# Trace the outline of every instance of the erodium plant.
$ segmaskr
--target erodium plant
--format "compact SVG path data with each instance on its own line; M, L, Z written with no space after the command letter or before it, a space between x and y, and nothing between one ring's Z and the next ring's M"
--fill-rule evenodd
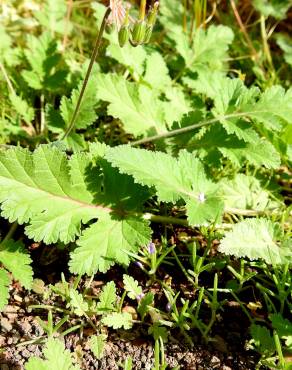
M70 123L62 138L63 141L69 135L73 128L79 112L82 101L92 70L95 61L98 54L106 24L113 24L118 33L119 44L122 48L128 41L135 47L149 42L156 19L159 3L155 2L154 6L150 10L146 19L145 20L146 6L146 0L141 0L139 19L135 21L131 18L129 18L129 7L125 8L124 7L121 0L110 0L110 5L106 10L96 39L95 44L87 71L79 95L74 111L71 118ZM131 28L130 22L134 24Z
M131 256L150 243L152 233L151 222L181 225L194 228L210 227L219 229L224 236L218 250L224 254L263 260L269 264L286 264L291 262L291 249L286 230L283 198L279 194L278 189L271 189L270 180L282 164L287 164L291 159L291 141L292 91L277 85L262 90L254 86L247 87L242 78L232 78L226 75L228 50L235 34L229 27L212 25L204 29L205 22L196 28L193 38L181 31L181 20L185 11L181 5L168 0L160 6L159 24L167 33L166 43L171 51L173 70L159 51L146 46L152 32L158 8L158 2L146 13L146 2L142 0L138 19L133 19L128 8L124 8L120 1L112 1L106 10L101 4L95 6L96 15L102 11L103 16L90 62L83 82L68 96L62 96L59 111L54 108L55 101L48 102L44 110L44 126L59 139L52 144L39 146L33 151L16 147L0 150L0 197L2 216L11 222L25 225L25 233L29 238L49 244L60 242L77 246L70 254L70 269L72 273L92 275L98 271L105 272L115 263L128 267ZM62 58L51 35L45 32L39 39L32 37L31 50L25 50L25 55L30 56L34 52L38 57L23 73L23 77L34 91L41 91L48 100L57 82L58 73L65 74L64 70L56 62ZM98 142L90 143L77 130L85 130L97 120L97 103L107 102L107 114L118 121L127 136L135 138L126 145L113 146ZM101 46L103 35L109 42L107 54L121 66L111 73L102 73L94 63ZM3 262L8 249L24 252L20 246L11 247L3 242L0 252L0 260L9 272L11 268ZM114 23L115 32L105 34L106 23ZM7 292L8 280L3 278L2 288ZM149 144L149 149L134 148L142 144ZM68 155L61 147L67 147L74 154ZM32 120L21 112L25 122ZM161 205L166 206L163 215L159 210ZM155 211L148 206L155 203ZM58 33L59 27L51 31ZM7 49L5 58L10 57ZM204 13L202 1L200 10Z

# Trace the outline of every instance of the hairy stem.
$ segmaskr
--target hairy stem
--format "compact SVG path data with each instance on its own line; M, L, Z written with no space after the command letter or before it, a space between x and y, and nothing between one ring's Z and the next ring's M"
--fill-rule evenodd
M189 132L202 127L216 123L221 120L231 118L240 117L244 117L255 112L239 112L237 113L233 113L222 116L220 116L210 119L204 121L200 123L198 123L185 127L165 132L138 140L128 143L132 146L136 146L142 144L159 140L175 136Z
M62 138L63 141L71 132L75 124L76 119L78 115L83 96L87 86L92 69L96 58L98 54L106 24L106 22L110 14L111 10L112 9L108 8L107 9L104 15L100 29L97 36L95 44L90 61L86 74L85 78L83 82L79 97L73 114L69 125L67 129Z

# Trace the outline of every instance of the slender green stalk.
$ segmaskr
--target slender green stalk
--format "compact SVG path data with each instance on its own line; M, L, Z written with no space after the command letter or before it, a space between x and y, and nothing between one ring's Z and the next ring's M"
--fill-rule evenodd
M199 128L216 123L221 120L227 119L229 118L244 117L249 115L250 114L255 113L253 112L240 112L236 113L233 113L221 116L206 120L200 123L198 123L185 127L165 132L138 140L128 143L132 146L136 146L142 144L159 140L187 133L196 129Z
M183 9L184 7L183 16L183 32L186 33L187 31L187 1L185 0L183 0Z
M40 134L44 133L46 127L45 116L45 101L44 94L41 94L40 99Z
M9 89L13 95L17 95L10 80L7 72L4 66L4 64L0 63L0 70L1 70L6 81Z
M274 77L274 75L275 71L271 54L270 49L268 42L266 28L265 19L266 18L262 15L260 19L261 33L263 45L263 49L265 56L270 68L271 75Z
M280 340L278 333L274 329L273 336L273 337L276 349L278 354L279 360L280 365L283 370L285 367L285 360L283 355L282 348Z
M82 100L85 91L87 86L92 69L96 58L98 54L102 39L106 24L106 22L110 14L111 10L112 9L108 8L107 9L104 15L100 29L97 36L95 44L90 61L82 87L78 99L76 106L69 125L67 129L62 138L62 140L63 140L68 137L74 127L76 119L78 115Z
M16 230L18 226L17 222L14 222L11 226L8 232L4 238L1 243L2 243L12 238L12 237Z

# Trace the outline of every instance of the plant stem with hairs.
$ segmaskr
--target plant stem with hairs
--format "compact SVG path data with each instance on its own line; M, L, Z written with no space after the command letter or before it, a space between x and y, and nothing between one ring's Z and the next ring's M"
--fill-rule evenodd
M76 119L78 115L82 100L85 91L88 83L93 66L96 58L98 54L102 39L106 24L108 18L111 12L111 8L107 8L107 9L104 15L100 29L97 36L95 44L90 61L86 74L85 78L83 82L76 106L74 111L69 125L67 129L62 138L62 140L63 140L68 137L74 127Z

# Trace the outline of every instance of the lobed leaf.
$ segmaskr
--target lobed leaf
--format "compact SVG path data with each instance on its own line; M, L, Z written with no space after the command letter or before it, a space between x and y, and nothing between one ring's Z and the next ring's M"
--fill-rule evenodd
M114 329L124 328L126 330L131 328L132 326L132 317L130 313L123 312L121 313L112 313L102 318L102 322L103 324L113 328Z
M33 271L30 265L32 261L29 255L26 251L23 244L19 241L8 240L0 243L0 261L6 269L12 273L14 279L18 280L25 288L30 289L32 284L33 278Z
M128 82L121 76L110 74L98 74L97 92L98 98L109 103L108 110L108 114L120 119L124 126L125 131L134 135L134 136L143 135L147 133L158 133L166 130L164 117L161 102L158 101L156 95L149 89L141 87L138 90L138 86L134 83Z
M79 366L72 365L72 357L70 352L66 349L64 345L60 340L56 339L50 338L47 342L45 347L43 351L45 358L45 360L35 357L31 357L25 365L25 370L52 370L50 369L59 370L80 370Z
M282 245L278 242L279 238L277 226L270 221L262 218L263 219L248 219L236 224L231 231L227 232L224 238L222 239L218 250L223 253L229 255L233 255L239 258L242 257L246 257L252 260L257 259L262 259L269 264L284 264L287 260L291 262L292 254L292 250L291 245Z
M153 152L142 149L138 149L122 146L113 148L109 148L106 153L106 159L122 173L132 175L136 182L151 187L155 187L158 198L162 201L169 202L175 202L182 198L186 201L187 211L189 220L192 225L204 223L215 219L220 212L222 207L221 201L216 197L216 185L207 179L202 163L192 154L185 151L180 151L178 159L161 152ZM144 164L142 167L140 163Z
M124 274L123 277L124 288L127 292L128 297L131 299L135 299L142 294L142 288L139 286L137 281L131 276Z

